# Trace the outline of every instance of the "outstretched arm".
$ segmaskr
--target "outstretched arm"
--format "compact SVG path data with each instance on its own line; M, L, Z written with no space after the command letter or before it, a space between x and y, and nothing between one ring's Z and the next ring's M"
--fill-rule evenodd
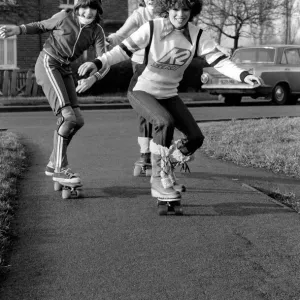
M5 38L16 35L23 34L37 34L42 33L53 30L62 19L66 16L67 12L63 10L63 11L59 12L54 15L49 19L37 22L35 22L18 26L14 25L9 25L1 26L0 29L0 36L1 38Z
M244 82L251 85L261 85L261 81L260 78L239 67L230 60L229 57L217 49L215 41L207 39L208 40L201 40L200 38L199 45L197 55L205 58L209 66L213 67L221 73L231 78L241 82Z
M129 37L123 41L120 45L115 47L111 50L101 56L96 58L93 62L87 62L81 65L78 70L78 75L83 76L89 72L93 74L98 70L103 70L103 69L128 59L132 56L134 52L138 51L145 48L148 44L150 39L150 27L149 23L145 23L135 32Z
M115 33L110 34L107 38L107 41L111 47L113 47L120 44L121 42L129 36L135 31L139 28L138 20L138 16L139 17L137 12L133 12L133 14L127 18L127 19L121 28Z
M7 38L15 35L19 35L21 32L21 30L19 26L13 25L5 25L0 27L0 38Z

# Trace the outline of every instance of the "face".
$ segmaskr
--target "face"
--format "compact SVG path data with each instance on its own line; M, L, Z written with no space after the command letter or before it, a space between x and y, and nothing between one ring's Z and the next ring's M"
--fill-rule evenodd
M176 6L169 10L169 18L171 22L176 29L180 29L185 26L187 22L188 22L190 17L191 11L187 6L180 6L176 5Z
M80 7L78 10L78 12L79 16L89 20L91 20L95 19L97 12L97 10L95 9L93 9L89 7L84 7L86 8Z

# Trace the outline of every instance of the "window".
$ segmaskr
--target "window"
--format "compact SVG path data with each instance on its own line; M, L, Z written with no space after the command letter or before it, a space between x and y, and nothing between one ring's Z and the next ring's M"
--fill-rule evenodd
M76 0L62 0L60 1L61 5L60 3L60 8L72 8L76 2Z
M248 49L239 49L235 52L233 57L232 58L233 62L238 63L249 63L253 62L258 63L273 63L275 58L275 50L271 48L252 48Z
M300 64L300 56L299 49L290 49L285 51L283 56L282 59L281 63L283 64L287 64L298 65Z
M14 37L6 38L7 39L0 38L0 69L13 69L17 68L17 41L16 36L12 36Z

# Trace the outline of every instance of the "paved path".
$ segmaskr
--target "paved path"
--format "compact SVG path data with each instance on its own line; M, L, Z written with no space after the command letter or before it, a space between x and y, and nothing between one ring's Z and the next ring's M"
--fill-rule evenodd
M136 142L136 119L133 110L119 111L85 111L86 125L72 142L69 152L69 160L73 168L81 173L86 198L73 200L61 200L59 193L53 192L53 183L43 174L50 150L54 119L51 113L24 114L2 114L0 127L22 133L24 142L29 148L31 165L20 185L19 209L16 218L16 230L19 238L16 242L11 260L11 271L0 292L0 300L80 300L84 299L103 300L127 299L138 300L194 300L250 300L263 299L280 300L299 299L300 295L300 220L298 214L273 202L266 196L250 189L244 184L256 181L275 184L297 185L297 181L258 170L248 169L206 158L198 152L196 160L190 164L192 173L186 175L178 174L181 182L186 184L189 190L183 196L184 216L180 217L171 216L161 217L157 215L155 200L150 197L149 178L132 178L133 162L137 159L138 149Z

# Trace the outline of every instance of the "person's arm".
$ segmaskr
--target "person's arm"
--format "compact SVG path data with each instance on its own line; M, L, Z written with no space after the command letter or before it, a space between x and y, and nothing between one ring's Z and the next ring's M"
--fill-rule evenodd
M229 48L222 46L218 44L216 44L216 48L224 54L229 57L231 57L232 53L232 50Z
M11 37L11 36L23 34L37 34L42 33L53 30L62 19L66 16L66 12L64 10L54 15L49 19L38 22L35 22L27 24L23 24L19 26L13 25L9 25L1 26L0 29L0 37L3 38Z
M51 31L55 29L67 15L66 11L63 10L58 13L57 13L50 18L42 21L36 22L34 22L27 24L20 25L21 30L21 34L38 34Z
M146 23L143 25L129 37L122 42L119 46L116 46L111 50L107 52L101 56L96 58L93 62L87 62L81 65L78 70L78 75L82 76L89 72L93 74L98 70L102 70L109 66L113 65L131 58L134 52L138 51L145 48L148 44L150 39L150 27L149 23Z
M200 38L197 56L204 57L207 62L209 66L213 67L218 71L226 76L238 81L246 83L252 85L256 84L260 85L261 83L260 78L251 74L247 71L239 67L230 60L225 54L218 50L217 45L215 41L210 39L204 39Z
M114 47L114 46L118 45L125 39L129 36L139 28L138 20L139 16L137 12L135 10L127 19L121 28L114 33L110 34L107 38L108 43L109 41L110 46Z
M88 78L79 80L76 89L77 93L81 93L92 87L92 85L96 83L96 81L100 80L109 72L110 68L108 65L106 68L104 68L97 72L89 76ZM94 45L97 56L101 56L106 52L105 37L104 31L100 25L98 25L98 31L96 35L95 43Z

